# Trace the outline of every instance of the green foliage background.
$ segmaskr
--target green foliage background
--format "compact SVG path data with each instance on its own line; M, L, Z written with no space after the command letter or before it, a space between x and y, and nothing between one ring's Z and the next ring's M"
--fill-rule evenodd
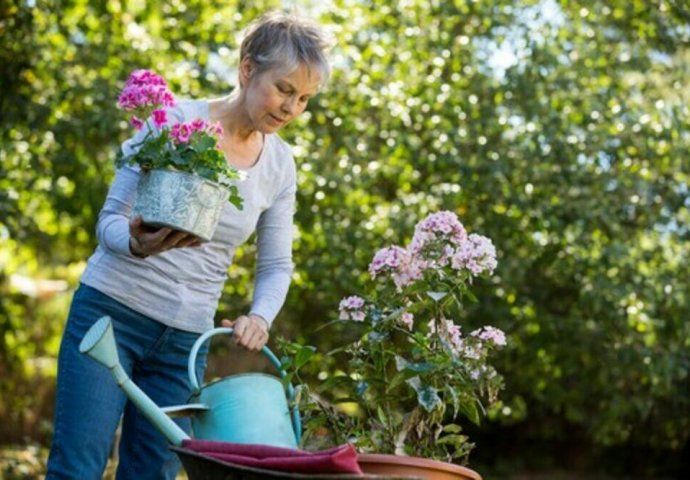
M430 211L453 209L471 230L491 237L499 249L499 268L493 282L476 285L480 303L468 310L462 324L493 324L508 331L510 341L498 364L507 381L504 403L476 433L480 459L500 457L509 447L516 458L536 445L563 445L581 453L577 468L614 468L602 454L608 447L687 453L690 428L690 280L689 276L690 10L682 0L533 1L337 0L330 2L224 1L12 1L0 3L0 419L0 443L50 439L56 353L71 294L95 242L95 220L113 173L114 151L129 131L114 101L130 70L150 67L167 77L178 96L207 97L225 94L234 87L240 29L269 8L290 8L317 16L336 36L333 79L304 116L283 134L294 146L300 170L294 284L275 331L316 344L323 351L338 344L339 332L316 336L313 329L334 317L339 298L355 291L374 252L382 246L409 241L415 223ZM218 317L243 312L249 302L254 249L243 248L231 272ZM651 456L639 462L649 471L663 472L675 466Z

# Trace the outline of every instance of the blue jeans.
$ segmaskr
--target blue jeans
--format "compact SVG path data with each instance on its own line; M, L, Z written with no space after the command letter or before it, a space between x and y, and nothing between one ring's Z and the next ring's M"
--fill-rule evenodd
M127 399L108 370L79 351L78 347L86 331L102 316L109 315L112 319L121 364L130 378L160 407L187 403L191 392L187 371L187 364L190 351L199 334L168 327L127 307L95 289L81 284L74 295L59 354L54 436L48 463L47 480L58 479L96 480L102 477L114 440L114 434L124 411L117 479L174 479L180 468L179 460L168 448L167 441ZM200 349L196 365L198 378L203 378L208 348L207 344ZM189 419L177 419L178 424L188 433L191 427Z

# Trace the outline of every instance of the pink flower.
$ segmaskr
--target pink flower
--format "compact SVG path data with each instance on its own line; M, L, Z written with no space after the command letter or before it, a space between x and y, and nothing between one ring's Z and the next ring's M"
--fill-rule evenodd
M190 125L193 131L200 131L204 130L207 126L207 122L200 118L196 118L198 119L193 120Z
M220 137L222 137L224 133L224 130L220 122L216 122L216 123L210 126L209 131L211 134L216 135Z
M426 261L425 268L438 266L443 267L448 264L456 246L461 245L467 238L466 230L455 214L449 211L443 211L429 215L416 225L414 235L409 245L408 249L413 256L418 256Z
M153 121L155 126L159 128L161 128L165 125L167 124L167 112L164 110L158 109L153 111Z
M414 322L414 317L412 313L406 312L401 315L400 320L403 325L409 330L412 331Z
M369 272L372 276L372 278L376 278L377 275L397 269L409 260L409 255L406 250L398 246L392 246L390 247L386 247L376 252L372 261L369 266Z
M471 234L456 250L452 257L451 262L452 268L456 270L467 269L475 276L485 272L493 273L497 265L496 255L496 251L495 247L489 238L476 234Z
M361 297L353 295L345 298L341 301L340 306L341 309L344 308L352 310L361 308L365 305L365 301Z
M373 259L369 266L369 272L373 279L382 276L387 275L391 276L398 290L422 278L423 265L417 259L413 258L407 250L397 246L392 246L381 249L375 254Z
M187 123L178 123L173 125L170 132L170 135L174 142L178 144L184 144L188 143L190 139L193 132L191 126Z
M143 69L139 69L132 72L129 77L126 83L126 86L137 85L135 86L148 85L156 85L167 86L166 81L160 76L153 72L149 70Z
M448 211L443 211L431 214L417 224L415 228L415 233L410 246L412 251L416 253L422 249L430 241L436 239L445 239L458 246L467 236L466 230L455 213Z
M126 86L118 98L118 106L129 111L141 108L146 108L171 107L175 105L174 95L165 87L156 85L144 85L142 86Z
M139 130L143 128L145 124L145 122L137 117L133 116L130 121L130 122L135 129Z
M136 70L131 74L118 98L118 106L128 111L144 108L148 108L171 107L175 105L175 100L164 79L158 75L148 70Z
M507 342L506 343L506 338L505 333L501 330L492 326L485 326L481 328L474 331L469 334L480 339L484 341L489 341L498 346L505 346Z
M428 336L432 336L436 334L442 338L449 342L454 351L459 354L466 347L462 335L460 326L453 323L453 321L443 318L438 322L440 325L440 329L437 333L436 326L436 320L432 319L428 324L429 331Z
M365 306L365 300L358 296L350 296L341 300L339 307L339 320L346 320L363 321L367 315L364 310Z

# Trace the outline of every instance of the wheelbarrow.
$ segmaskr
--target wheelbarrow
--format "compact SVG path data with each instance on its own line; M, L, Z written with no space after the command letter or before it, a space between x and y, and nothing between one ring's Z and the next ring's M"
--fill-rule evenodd
M171 450L178 455L190 480L243 480L282 479L325 480L333 479L348 480L424 480L420 477L374 475L364 474L312 474L292 473L245 466L223 461L194 452L184 448L171 446Z
M88 330L79 346L80 350L109 369L120 387L128 398L165 437L171 445L170 449L177 454L191 480L248 480L269 478L276 479L390 479L405 478L409 480L414 477L396 477L356 474L313 474L295 473L245 466L204 455L185 447L184 443L192 439L168 415L192 415L192 430L197 438L244 444L261 444L279 447L298 448L301 432L299 414L295 406L289 414L286 396L280 381L267 375L259 374L249 382L259 380L259 389L252 390L253 395L238 395L232 389L236 377L240 377L239 386L246 380L242 375L230 377L200 388L194 370L196 355L203 342L217 333L232 333L232 329L226 328L211 330L200 337L193 347L188 366L193 393L189 404L160 409L128 376L120 364L111 319L106 316L101 318ZM264 352L283 375L278 359L264 346ZM260 420L246 429L244 422L256 417ZM239 412L228 412L234 408L235 401L242 403ZM294 390L289 385L288 396L294 395ZM253 414L242 413L242 408L249 409ZM277 385L281 394L275 394ZM248 398L251 404L245 405ZM260 416L255 415L257 411L261 412Z

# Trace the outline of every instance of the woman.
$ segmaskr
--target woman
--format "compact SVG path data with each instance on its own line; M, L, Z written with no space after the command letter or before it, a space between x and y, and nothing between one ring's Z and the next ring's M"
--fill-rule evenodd
M322 30L302 18L274 13L251 25L241 45L238 93L220 99L183 101L167 113L171 122L200 118L221 123L224 133L220 146L230 163L248 175L238 186L245 203L241 212L227 204L213 239L203 245L190 235L164 228L151 232L136 218L129 218L140 172L128 166L118 171L99 216L97 230L99 245L89 261L72 303L59 355L54 439L49 459L47 479L68 478L84 480L101 478L120 417L124 411L117 478L175 478L180 463L169 451L166 440L124 397L107 370L78 352L78 345L87 329L103 315L112 316L121 362L133 381L160 406L186 403L190 393L185 365L192 346L201 333L213 327L213 318L235 249L257 231L257 259L255 291L250 312L231 321L223 320L223 326L234 326L234 342L251 351L260 350L268 341L270 325L284 302L291 276L292 217L295 204L296 180L295 165L289 148L275 133L305 110L308 101L328 78L329 69L324 52L328 45ZM123 152L128 155L146 132L142 131L123 145ZM201 351L196 369L205 368L206 351ZM182 427L189 430L189 422L181 421Z

